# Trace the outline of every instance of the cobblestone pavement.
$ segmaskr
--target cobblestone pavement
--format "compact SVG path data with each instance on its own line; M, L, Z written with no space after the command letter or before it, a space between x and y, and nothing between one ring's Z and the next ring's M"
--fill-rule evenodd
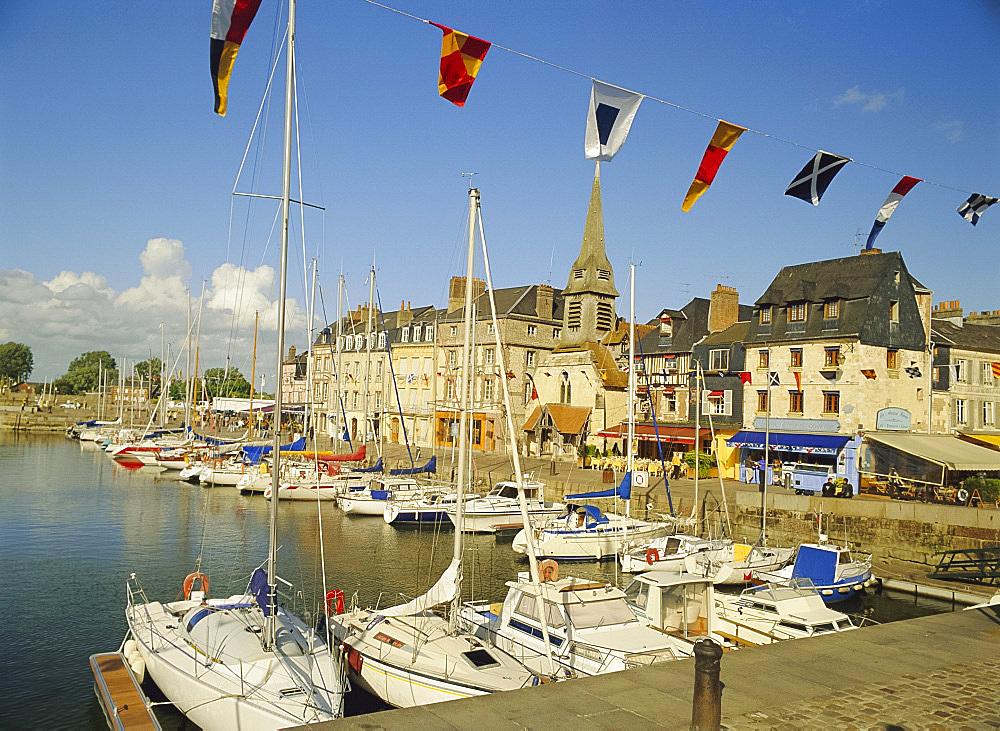
M857 684L818 698L803 701L790 706L775 706L732 717L723 717L723 727L738 729L898 729L917 730L960 729L1000 729L1000 659L968 663L959 663L937 669L926 675L914 672L893 677L889 684Z

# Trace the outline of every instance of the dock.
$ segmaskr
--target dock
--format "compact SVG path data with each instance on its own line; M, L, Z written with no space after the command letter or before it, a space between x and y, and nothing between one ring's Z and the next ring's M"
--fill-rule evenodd
M725 652L721 660L722 728L910 728L1000 728L996 679L1000 673L1000 607L994 606L893 622L851 631ZM406 728L688 728L692 718L694 661L682 660L619 672L421 707L387 711L315 725L309 728L401 729Z
M119 652L97 654L90 656L90 665L94 675L96 691L111 729L129 730L134 729L148 729L158 731L160 727L139 684Z

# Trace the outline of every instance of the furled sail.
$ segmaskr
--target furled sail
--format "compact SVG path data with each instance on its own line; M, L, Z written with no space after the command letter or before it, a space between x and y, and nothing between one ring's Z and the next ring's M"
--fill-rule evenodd
M438 604L452 600L455 596L460 566L460 560L454 557L451 563L438 580L425 594L405 604L396 606L385 610L379 610L379 614L389 617L414 615Z

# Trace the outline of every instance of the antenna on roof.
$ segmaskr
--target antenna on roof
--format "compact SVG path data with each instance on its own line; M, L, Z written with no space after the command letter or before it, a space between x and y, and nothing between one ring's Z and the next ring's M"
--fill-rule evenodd
M468 176L469 187L470 191L473 187L473 182L472 177L478 173L473 171L471 172L463 172L460 174L464 177Z
M690 293L690 283L682 282L678 284L681 286L683 295L687 297Z
M547 283L550 287L552 283L552 274L554 257L555 241L553 242L552 250L550 256L550 262L549 273Z
M854 248L854 253L857 255L859 252L861 244L860 245L860 240L864 235L863 231L859 229L854 236L853 246Z

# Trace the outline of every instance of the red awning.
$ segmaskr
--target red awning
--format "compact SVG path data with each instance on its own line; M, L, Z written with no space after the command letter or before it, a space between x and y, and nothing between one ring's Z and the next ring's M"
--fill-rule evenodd
M657 441L657 433L661 442L672 443L694 444L695 429L692 427L659 425L655 428L649 424L635 425L635 436L640 441ZM598 432L599 437L619 439L627 438L628 432L628 425L623 423L613 427ZM699 431L702 438L711 437L711 429L703 428Z
M724 391L722 390L712 390L709 394L710 397L720 397L724 395Z

